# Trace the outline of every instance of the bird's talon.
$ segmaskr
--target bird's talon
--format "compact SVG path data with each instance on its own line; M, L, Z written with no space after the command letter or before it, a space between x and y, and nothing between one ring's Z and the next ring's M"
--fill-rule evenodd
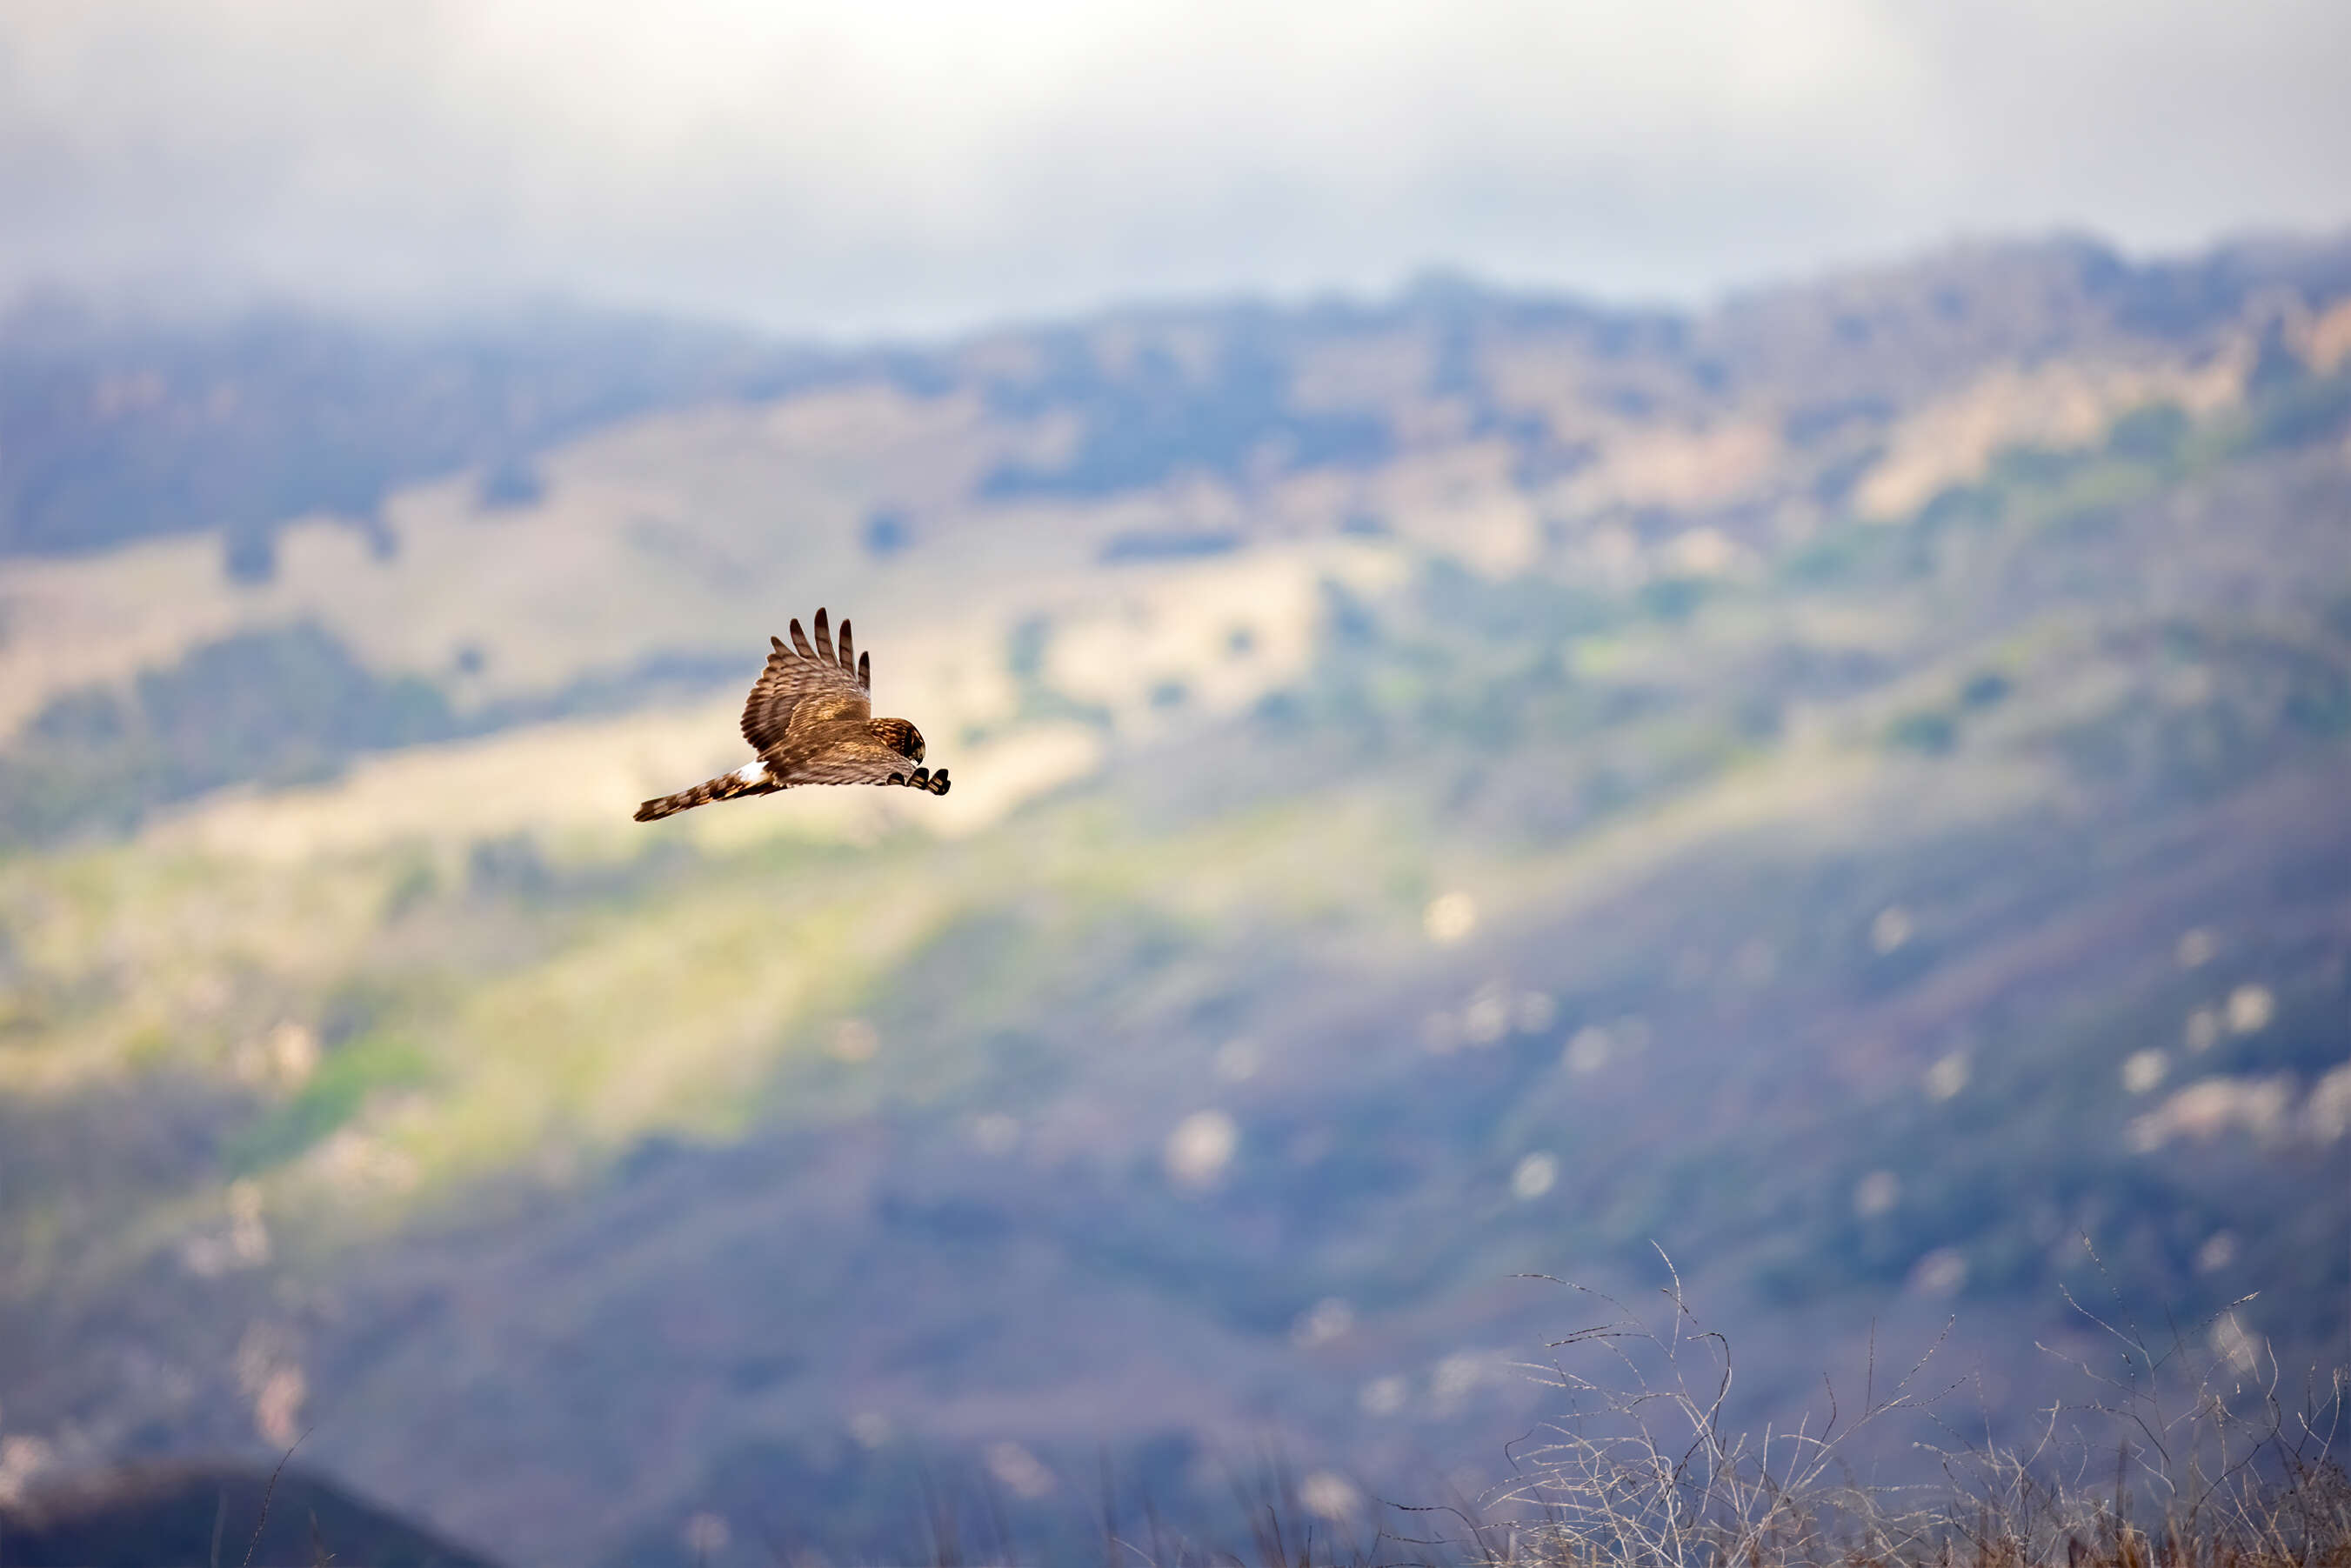
M933 775L929 787L934 794L943 796L947 793L950 787L950 781L947 769L942 768Z

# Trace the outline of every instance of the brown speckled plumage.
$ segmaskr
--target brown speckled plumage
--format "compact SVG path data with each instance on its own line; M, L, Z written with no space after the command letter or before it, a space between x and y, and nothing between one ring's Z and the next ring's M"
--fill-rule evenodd
M926 750L919 730L904 718L871 716L870 665L866 655L853 655L850 622L842 621L837 647L832 639L825 609L813 616L813 643L796 619L789 623L791 643L771 637L772 652L746 704L741 732L758 754L758 762L673 795L644 801L634 820L648 822L714 801L812 784L906 785L943 796L950 789L947 772L921 767Z

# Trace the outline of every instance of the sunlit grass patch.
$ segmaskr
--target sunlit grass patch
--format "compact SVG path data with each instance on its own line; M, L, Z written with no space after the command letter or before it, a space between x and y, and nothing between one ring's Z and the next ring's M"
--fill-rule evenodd
M293 1097L229 1139L222 1152L223 1164L232 1174L242 1175L278 1165L299 1155L353 1119L373 1095L385 1091L420 1087L430 1082L435 1072L432 1057L413 1042L393 1036L371 1036L350 1041L327 1055L313 1076Z

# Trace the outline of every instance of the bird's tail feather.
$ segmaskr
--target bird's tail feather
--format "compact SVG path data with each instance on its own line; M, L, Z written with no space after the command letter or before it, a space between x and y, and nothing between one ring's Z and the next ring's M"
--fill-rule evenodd
M737 773L727 773L672 795L643 801L632 820L642 822L653 821L710 802L748 795L772 792L780 786L764 780L748 784Z

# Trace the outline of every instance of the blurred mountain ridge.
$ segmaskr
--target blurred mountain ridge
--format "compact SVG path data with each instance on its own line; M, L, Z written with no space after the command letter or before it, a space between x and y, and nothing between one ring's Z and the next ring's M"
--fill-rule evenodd
M1218 1458L1271 1437L1360 1499L1488 1458L1542 1405L1510 1366L1565 1326L1519 1270L1641 1285L1660 1246L1738 1329L1754 1411L1800 1405L1879 1319L1925 1343L1948 1311L1995 1427L2046 1402L2033 1342L2084 1343L2059 1291L2105 1289L2227 1362L2264 1338L2289 1366L2344 1364L2351 1107L2351 242L2276 242L2148 266L2063 239L1990 247L1732 300L1703 318L1614 311L1433 279L1382 305L1172 307L835 356L634 323L423 349L320 324L175 344L19 314L0 335L0 1477L292 1437L332 1473L509 1559L678 1561L789 1539L887 1553L925 1462L966 1465L1024 1518L1073 1509L1101 1448L1176 1518L1222 1518ZM883 708L914 716L959 784L945 801L842 791L715 809L647 833L633 802L739 761L733 716L770 632L820 602L855 620ZM230 383L234 440L201 423Z
M1094 493L1165 479L1174 464L1229 469L1268 439L1304 441L1303 460L1367 460L1387 452L1389 433L1373 419L1315 426L1317 399L1287 396L1301 350L1404 329L1425 335L1430 391L1473 391L1476 336L1541 333L1602 360L1662 359L1724 398L1761 386L1807 403L1800 423L1831 416L1814 404L1848 397L1904 399L1993 362L2155 344L2206 348L2259 301L2339 298L2351 274L2344 240L2243 241L2198 256L2134 265L2092 238L1960 247L1898 267L1732 297L1711 314L1692 318L1489 288L1437 274L1381 304L1332 300L1294 309L1246 302L1113 310L1090 322L981 333L947 349L789 345L725 327L560 308L448 326L365 322L266 306L181 315L89 301L63 289L27 290L0 319L0 430L13 456L0 497L0 552L77 553L153 535L224 530L235 571L266 572L267 533L288 519L323 511L371 525L395 488L472 469L491 506L533 498L532 455L581 432L652 411L726 398L766 402L808 387L878 377L918 396L977 386L1007 414L1078 404L1094 411L1089 440L1124 444L1083 452L1042 474L1008 469L997 483Z

